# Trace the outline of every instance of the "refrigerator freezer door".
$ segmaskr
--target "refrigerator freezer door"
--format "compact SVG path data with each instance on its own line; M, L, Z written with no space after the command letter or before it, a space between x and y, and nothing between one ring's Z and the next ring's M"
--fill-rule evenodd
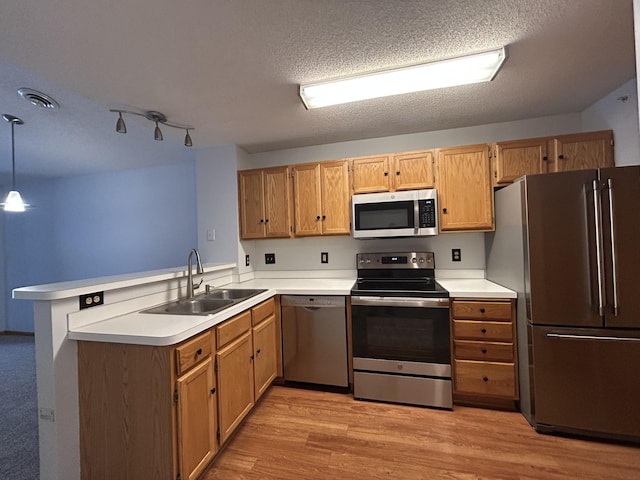
M604 323L598 311L598 279L596 261L596 237L595 224L596 210L594 204L593 183L597 176L596 169L572 172L526 176L525 181L526 214L525 251L525 290L528 318L535 325L548 325L594 327L601 327Z
M637 374L635 366L640 365L640 336L637 331L592 329L569 329L538 327L533 326L533 346L535 402L535 423L540 430L554 429L579 433L591 433L620 438L640 439L640 383L636 378Z
M639 286L640 264L640 165L631 167L602 169L600 173L601 181L605 187L603 191L603 207L605 246L606 295L608 307L605 314L605 325L609 327L640 328L640 290Z

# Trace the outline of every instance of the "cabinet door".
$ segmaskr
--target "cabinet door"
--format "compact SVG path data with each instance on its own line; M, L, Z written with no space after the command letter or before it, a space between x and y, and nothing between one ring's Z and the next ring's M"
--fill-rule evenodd
M252 331L248 332L221 350L216 354L218 390L220 443L223 444L252 408L254 404L254 384L253 361Z
M479 145L442 149L438 151L438 190L440 231L489 230L493 229L493 210L492 191L489 166L488 145Z
M263 176L263 170L238 171L238 181L241 239L249 239L264 238L265 234L265 222Z
M320 164L307 164L293 167L294 201L295 220L294 227L294 232L295 236L302 236L319 235L322 233L321 212Z
M434 187L434 152L431 150L426 151L408 152L394 155L394 170L392 173L394 180L394 186L395 190L408 190L430 188Z
M376 156L356 158L351 160L352 168L352 180L353 194L380 192L390 191L391 185L390 180L391 178L389 169L391 161L390 155L380 155Z
M538 138L522 140L496 143L495 154L495 163L493 171L495 185L504 185L512 183L515 179L528 174L546 173L549 160L547 152L548 138Z
M264 169L265 213L265 219L266 237L289 237L291 233L290 198L289 179L289 168L287 167Z
M613 155L613 131L601 131L559 136L554 139L554 152L555 172L563 171L602 168L614 166Z
M178 449L181 478L191 480L197 478L206 467L217 451L217 442L216 438L217 422L216 412L217 408L212 358L208 358L177 380L178 398Z
M272 315L253 328L254 367L255 401L265 392L277 375L276 340L276 327L275 316Z
M321 219L323 235L350 234L350 202L349 187L348 162L345 160L334 162L324 162L320 164L321 188L322 208Z

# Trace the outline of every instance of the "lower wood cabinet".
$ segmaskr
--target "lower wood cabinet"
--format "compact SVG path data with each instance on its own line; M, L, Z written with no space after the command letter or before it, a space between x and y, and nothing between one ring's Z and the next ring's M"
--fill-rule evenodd
M273 298L179 344L164 347L85 341L78 341L78 378L81 476L83 480L144 480L196 479L212 461L219 449L241 422L278 374L281 367L278 361L279 314Z
M514 321L515 317L515 302L511 300L491 299L453 299L451 312L452 322L452 335L454 402L459 403L477 404L513 407L518 399L516 334Z

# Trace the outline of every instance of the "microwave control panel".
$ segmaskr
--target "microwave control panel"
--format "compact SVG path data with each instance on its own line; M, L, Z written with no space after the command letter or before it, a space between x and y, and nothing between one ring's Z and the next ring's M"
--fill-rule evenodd
M422 200L419 200L419 216L420 228L432 228L436 227L436 214L435 199L426 199Z

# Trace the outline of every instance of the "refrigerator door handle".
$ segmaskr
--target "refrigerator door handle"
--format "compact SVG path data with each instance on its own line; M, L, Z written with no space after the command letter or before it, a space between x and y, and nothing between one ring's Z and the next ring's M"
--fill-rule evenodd
M612 268L613 308L614 316L618 316L618 295L617 272L616 238L616 231L614 211L614 192L613 181L610 177L607 182L609 192L608 199L610 230L611 257L612 261Z
M552 338L562 339L577 340L592 340L611 341L632 342L636 342L640 343L640 338L630 337L601 336L591 335L560 334L556 333L547 333L545 337Z
M605 290L604 277L604 259L603 238L602 203L600 184L598 180L593 180L594 206L595 234L597 276L598 288L598 311L600 316L604 315Z

